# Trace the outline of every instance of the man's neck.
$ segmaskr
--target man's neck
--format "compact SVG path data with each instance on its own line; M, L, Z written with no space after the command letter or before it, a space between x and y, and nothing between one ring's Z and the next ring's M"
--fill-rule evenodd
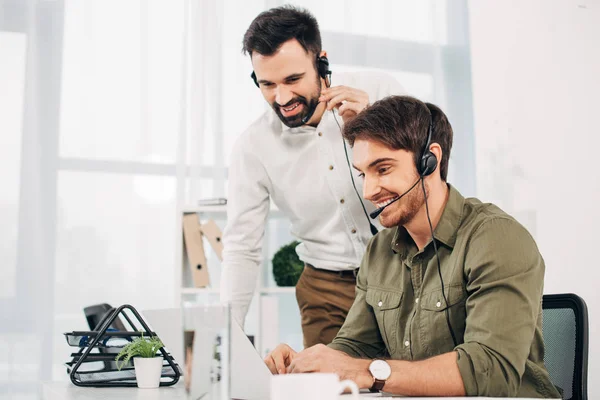
M433 230L435 230L441 218L443 211L448 200L449 190L447 183L441 180L435 187L430 187L427 202L429 209L429 215ZM411 221L405 225L407 231L419 249L423 249L430 240L432 236L427 215L425 203L423 206ZM422 194L422 185L419 188Z

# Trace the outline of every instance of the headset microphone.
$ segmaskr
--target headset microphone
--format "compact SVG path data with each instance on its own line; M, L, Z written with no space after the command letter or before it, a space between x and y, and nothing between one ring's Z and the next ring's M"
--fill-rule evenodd
M310 109L308 114L304 117L301 120L302 124L304 125L308 123L308 122L311 118L316 110L317 107L319 103L318 103Z
M389 203L381 207L374 211L369 214L371 219L375 219L383 212L385 208L397 201L399 200L411 191L419 182L422 178L420 177L411 187L410 189L409 189L401 195L393 200Z

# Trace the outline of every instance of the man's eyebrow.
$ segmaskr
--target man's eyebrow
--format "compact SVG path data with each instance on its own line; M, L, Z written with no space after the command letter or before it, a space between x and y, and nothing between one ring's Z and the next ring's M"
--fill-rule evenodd
M304 73L295 73L286 77L285 80L288 80L296 78L300 78L304 76L306 74Z
M388 157L384 158L381 158L377 159L369 164L368 168L371 168L383 162L390 161L397 161L393 158ZM357 166L353 164L353 168L357 170L362 172Z
M393 158L387 157L383 158L381 158L377 159L369 164L369 168L373 167L381 163L388 161L397 161Z
M292 79L298 78L302 78L306 73L294 73L284 78L284 81L288 81ZM258 84L267 84L272 83L272 82L265 79L261 79L257 81L260 83Z

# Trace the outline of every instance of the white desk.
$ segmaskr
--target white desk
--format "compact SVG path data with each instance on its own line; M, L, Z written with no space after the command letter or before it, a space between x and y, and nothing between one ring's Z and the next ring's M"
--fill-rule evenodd
M76 386L69 382L46 382L42 384L42 400L104 400L108 399L113 400L188 400L183 382L179 382L173 386L154 389L143 389L122 387L100 388L80 387Z
M78 387L70 383L64 382L47 382L42 384L42 400L131 400L135 399L144 400L189 400L182 382L170 387L164 387L156 389L120 388L94 388ZM377 395L361 395L361 397L382 400L390 398L385 396L381 397ZM473 398L461 397L445 397L444 400L464 400ZM478 399L497 400L509 400L506 398L490 398L486 397ZM431 400L431 398L419 398L413 397L412 400ZM350 396L340 396L340 400L349 400Z

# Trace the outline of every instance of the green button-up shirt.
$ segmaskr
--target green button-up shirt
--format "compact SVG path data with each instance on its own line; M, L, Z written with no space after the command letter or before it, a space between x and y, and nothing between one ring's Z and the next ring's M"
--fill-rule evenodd
M466 199L451 185L448 200L435 231L447 304L443 296L434 248L431 241L420 251L404 227L389 228L376 235L369 244L357 278L356 298L344 324L330 347L356 357L369 358L385 357L402 360L420 360L455 350L458 354L458 367L464 383L466 394L470 396L507 396L561 398L560 394L551 382L543 363L542 310L541 305L545 265L536 245L528 231L514 219L492 204L485 204L476 199ZM458 343L455 348L446 320L445 308Z

